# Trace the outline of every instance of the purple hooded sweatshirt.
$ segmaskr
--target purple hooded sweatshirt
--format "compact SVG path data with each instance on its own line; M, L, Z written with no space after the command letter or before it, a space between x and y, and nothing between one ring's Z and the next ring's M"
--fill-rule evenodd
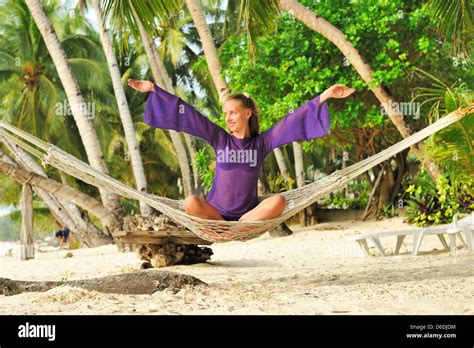
M258 205L258 177L265 158L275 148L294 141L306 141L327 135L330 128L330 115L328 110L327 103L319 104L319 95L286 116L272 128L256 136L238 139L200 113L178 97L166 91L155 85L154 91L149 94L144 111L144 122L154 128L170 129L187 133L203 139L213 147L216 157L216 164L215 177L210 191L205 199L226 219L236 219Z

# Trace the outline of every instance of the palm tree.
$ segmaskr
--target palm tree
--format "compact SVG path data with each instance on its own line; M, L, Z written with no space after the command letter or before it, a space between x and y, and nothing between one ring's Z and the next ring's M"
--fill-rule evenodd
M121 79L121 75L110 39L103 18L102 11L100 7L99 0L90 0L95 12L99 30L100 38L105 54L110 73L121 120L123 127L128 147L128 153L131 161L132 169L134 174L137 190L143 192L147 192L147 183L145 175L144 168L140 153L138 142L135 135L135 129ZM153 215L153 209L145 204L140 202L141 214L147 217Z
M0 112L0 118L36 136L56 144L77 157L83 157L81 146L73 129L68 122L68 118L57 114L55 106L64 96L64 92L56 82L58 78L53 63L44 47L44 43L25 4L12 1L8 1L0 6L0 14L5 19L2 23L2 32L0 36L0 54L3 62L0 77L0 95L4 101L2 110ZM87 59L78 59L72 58L69 63L78 71L89 69L93 62ZM62 43L68 47L78 46L83 42L78 36L68 36ZM64 16L56 14L56 18L64 21ZM47 11L58 9L53 7ZM46 123L49 127L43 127Z
M62 92L53 82L57 77L53 74L54 66L43 48L43 44L39 31L35 29L34 24L24 3L16 3L10 1L3 4L0 8L0 13L5 19L2 24L2 31L0 37L0 54L4 63L1 68L0 79L0 95L4 103L0 118L6 119L11 123L37 136L53 141L77 156L82 155L78 149L80 144L68 125L66 117L57 117L51 110ZM80 233L102 233L87 219L83 219L80 212L74 204L58 200L40 189L34 187L35 192L42 198L58 221L67 225ZM4 144L17 159L27 167L41 175L46 176L42 168L26 152L3 139ZM67 39L68 44L74 42L73 37ZM42 127L46 122L51 127Z
M65 91L86 152L91 166L108 175L108 169L106 165L100 143L93 125L92 119L93 115L85 102L67 59L65 53L50 21L40 1L38 0L25 0L26 3L35 21L57 70L60 79ZM100 193L105 206L111 211L118 216L123 216L123 211L118 196L101 188Z
M58 101L63 98L64 92L56 82L58 78L52 61L44 48L44 44L25 3L9 1L0 6L0 12L4 17L0 39L0 54L5 62L0 75L0 95L5 102L0 117L21 128L39 137L56 144L67 151L80 158L84 157L77 131L68 121L68 117L61 117L56 111ZM62 43L70 55L77 58L70 58L69 62L79 77L79 83L92 93L99 95L107 88L99 74L101 70L96 59L100 49L95 47L95 43L86 36L71 35L77 31L84 32L88 35L95 33L86 26L80 16L66 17L58 10L58 5L52 2L46 10L54 14L53 20L62 21L61 32L65 38ZM102 234L101 230L69 200L58 199L41 189L34 186L35 191L47 205L57 221L68 226L81 235ZM4 139L3 143L25 168L47 178L46 172L27 152ZM59 172L62 181L77 186L76 182ZM48 175L55 175L56 169L51 169ZM83 56L84 50L90 57ZM109 230L110 225L104 225Z

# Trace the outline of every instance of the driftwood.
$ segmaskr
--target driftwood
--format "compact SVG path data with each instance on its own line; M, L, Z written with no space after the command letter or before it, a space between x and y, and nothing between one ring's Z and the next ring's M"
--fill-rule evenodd
M181 226L165 215L161 215L157 217L149 218L143 217L139 215L133 215L124 217L123 231L117 234L119 239L131 244L134 239L147 239L156 238L158 242L155 244L166 244L161 242L167 238L177 238L184 241L189 240L193 240L197 244L210 244L209 242L201 239L183 226ZM137 244L142 244L144 243L137 242Z
M115 275L98 278L70 281L21 281L4 278L0 278L0 295L14 295L26 292L44 292L56 287L65 285L83 288L87 290L92 290L104 293L129 294L151 294L158 291L169 289L176 291L186 286L198 286L207 284L195 277L174 272L150 270Z
M24 184L21 191L20 208L21 206L21 235L20 233L21 260L28 260L34 258L34 251L33 228L34 218L33 209L33 205L32 201L33 197L33 191L31 185L27 184Z

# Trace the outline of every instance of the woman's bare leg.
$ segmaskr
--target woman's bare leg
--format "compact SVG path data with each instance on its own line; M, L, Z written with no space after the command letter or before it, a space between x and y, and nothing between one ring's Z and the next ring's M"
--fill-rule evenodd
M224 220L218 211L210 204L204 199L196 195L189 195L184 201L184 208L186 212L191 215L199 217L205 219L220 220Z
M284 211L286 204L284 197L280 195L274 195L265 199L259 203L256 207L245 214L238 220L240 221L259 221L266 220L277 217Z

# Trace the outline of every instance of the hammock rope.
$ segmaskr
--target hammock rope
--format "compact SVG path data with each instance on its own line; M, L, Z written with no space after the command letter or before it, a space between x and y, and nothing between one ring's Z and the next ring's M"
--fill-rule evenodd
M280 216L269 220L249 222L214 220L204 219L189 215L183 210L183 201L166 198L143 192L138 191L109 176L94 168L57 147L33 136L5 122L0 121L0 134L6 137L41 160L43 165L48 164L76 178L94 186L99 187L119 195L146 203L185 227L202 239L212 242L245 241L255 238L272 229L315 202L321 197L343 188L351 180L414 144L470 114L474 113L474 102L467 107L456 110L416 133L374 155L331 174L317 181L295 189L280 193L286 200L286 208ZM260 197L261 200L272 195Z

